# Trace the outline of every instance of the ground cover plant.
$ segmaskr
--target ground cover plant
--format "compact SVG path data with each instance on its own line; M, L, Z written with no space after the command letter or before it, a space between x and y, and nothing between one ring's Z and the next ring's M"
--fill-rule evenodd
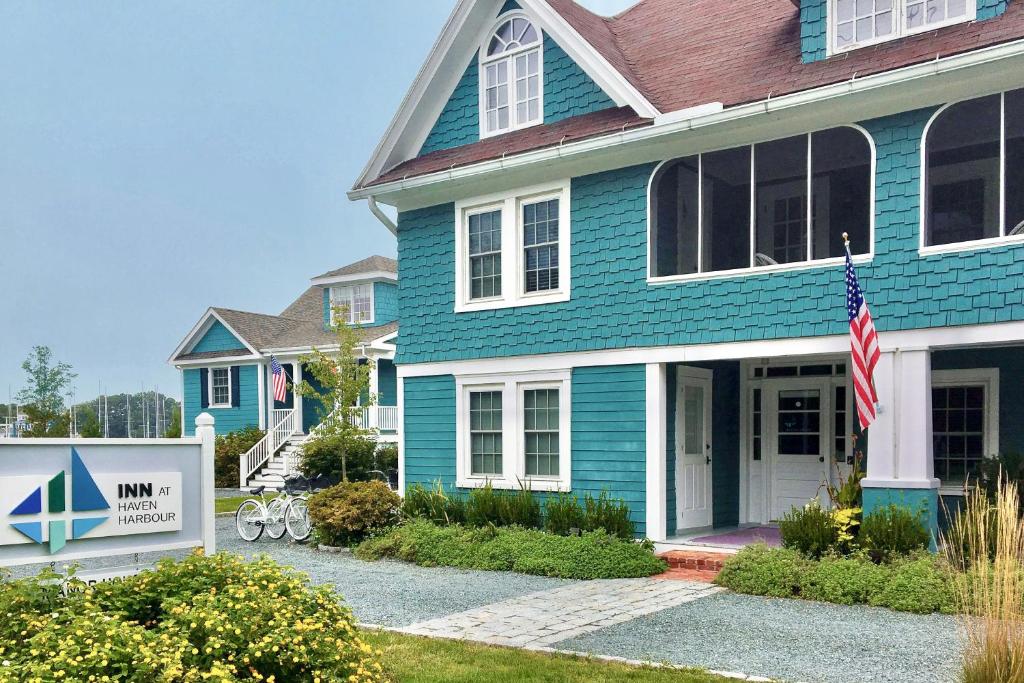
M395 680L404 683L551 683L555 681L573 683L721 683L731 679L695 669L676 669L667 667L635 666L623 663L599 661L580 656L546 654L446 639L431 639L385 631L363 633L362 637L383 653L386 671Z
M425 566L449 566L471 569L516 572L553 577L580 579L621 578L648 576L666 571L666 562L654 556L651 545L622 540L603 531L584 532L579 536L559 536L538 530L509 527L468 528L460 525L441 526L424 519L413 519L383 535L368 539L355 549L356 557L370 561L386 558L397 559Z
M224 683L253 680L286 682L361 682L385 680L378 653L358 636L351 613L328 587L311 587L302 575L279 566L265 558L250 562L235 556L220 554L208 557L195 555L180 561L162 560L156 569L120 581L101 583L91 587L72 581L66 597L53 573L15 581L0 581L0 681L22 683L66 680L70 681L185 682L208 680Z

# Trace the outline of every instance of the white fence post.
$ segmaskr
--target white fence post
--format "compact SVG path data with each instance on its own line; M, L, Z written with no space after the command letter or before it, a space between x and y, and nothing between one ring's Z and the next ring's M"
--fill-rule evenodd
M215 474L215 439L214 418L209 414L204 412L197 416L195 422L196 428L195 433L201 440L201 474L202 480L201 497L201 525L204 544L204 554L209 555L216 553L215 502L215 488L214 484Z

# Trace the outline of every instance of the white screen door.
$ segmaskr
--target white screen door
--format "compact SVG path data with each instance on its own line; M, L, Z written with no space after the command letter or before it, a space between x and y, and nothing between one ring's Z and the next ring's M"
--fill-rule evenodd
M676 469L677 525L678 529L712 527L712 470L711 421L712 371L702 368L679 368L677 384L676 407Z
M831 386L825 382L793 378L767 383L767 444L771 460L771 519L777 520L794 507L802 507L817 496L822 482L830 477L831 450L828 446L830 442Z

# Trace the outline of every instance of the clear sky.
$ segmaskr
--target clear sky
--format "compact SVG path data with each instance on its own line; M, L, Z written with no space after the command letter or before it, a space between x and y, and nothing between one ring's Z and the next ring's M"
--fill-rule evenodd
M309 277L375 253L394 256L394 238L359 204L344 197L384 130L456 0L234 0L170 2L7 0L0 4L0 292L0 402L23 385L20 364L34 344L48 345L78 372L76 387L79 399L93 398L101 381L110 394L154 387L180 398L180 379L166 358L209 305L277 314L307 286ZM610 15L632 4L631 0L584 0L591 9Z

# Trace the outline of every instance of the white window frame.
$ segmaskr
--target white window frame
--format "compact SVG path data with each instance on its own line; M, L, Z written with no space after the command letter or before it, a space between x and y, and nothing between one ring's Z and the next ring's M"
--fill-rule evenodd
M208 407L213 408L230 408L233 404L231 373L231 366L222 366L220 367L212 367L208 369L208 394L209 400ZM219 403L215 402L214 384L214 376L216 371L225 371L227 376L227 401L223 403Z
M920 178L919 255L925 255L964 251L1024 242L1024 234L1016 235L1008 235L1006 231L1015 228L1006 224L1006 95L1008 91L1003 91L995 94L1000 96L1000 131L999 182L999 236L935 245L927 245L927 216L930 209L928 190L928 164L927 145L932 126L946 110L958 104L990 96L984 95L948 103L939 108L928 121L922 132L920 151Z
M496 489L518 490L523 487L536 491L571 491L571 370L561 370L511 375L456 376L456 408L457 460L456 485L460 488L480 488L489 483ZM525 470L525 443L524 394L530 389L557 389L559 393L559 475L555 477L527 476ZM470 428L470 392L502 391L502 473L498 475L472 475Z
M373 282L367 283L357 283L341 285L334 285L329 287L330 325L336 324L335 313L334 309L336 305L343 305L347 307L348 313L346 324L359 324L364 325L373 324L375 317L375 288ZM367 287L369 292L370 310L370 316L366 320L355 320L355 291L357 287Z
M893 22L893 32L888 35L861 42L854 42L849 45L838 47L838 0L829 0L827 24L828 35L827 42L827 55L840 54L865 47L898 39L904 37L962 23L970 22L976 20L977 6L976 0L966 0L967 10L966 15L952 19L948 18L942 21L913 28L906 27L906 18L907 0L892 0L894 17Z
M740 276L761 275L767 273L832 267L845 263L845 256L813 259L813 213L814 203L812 162L813 158L812 135L840 128L850 128L861 133L868 142L870 155L869 220L869 248L867 252L853 254L854 264L870 263L874 256L876 217L876 182L877 150L872 136L864 127L854 124L843 124L804 133L807 139L807 206L805 211L807 218L807 259L797 262L760 266L754 265L757 252L757 169L756 146L786 138L776 138L738 147L718 148L666 160L656 166L648 182L647 197L647 280L649 284L666 284L695 280L712 280ZM698 156L698 256L703 253L704 226L703 207L704 198L703 177L703 156L715 152L743 148L750 147L750 196L749 201L750 263L747 267L673 275L659 276L654 274L654 257L655 243L653 231L656 226L653 212L655 183L664 167L688 156Z
M565 179L555 183L525 188L519 190L458 201L455 205L455 298L454 311L457 313L568 301L570 297L570 256L571 234L570 179ZM525 279L525 255L522 207L526 204L553 199L559 199L558 251L559 255L559 288L527 293ZM469 216L497 210L501 212L501 293L497 296L480 299L471 299L471 274L468 238Z
M931 388L955 387L969 385L980 385L984 387L985 395L984 403L985 411L983 446L985 457L997 457L999 453L999 385L1000 375L999 368L969 368L971 369L933 370L931 374ZM963 483L953 483L948 485L943 481L940 486L940 495L964 495ZM931 397L929 393L928 401L929 409L931 409Z
M480 138L483 139L542 124L544 120L544 33L539 23L521 11L514 11L502 15L485 35L478 52L479 72L478 94L479 100L479 124ZM519 122L517 102L515 95L515 56L535 51L538 53L538 119ZM486 82L486 67L501 61L507 61L507 88L509 112L509 127L487 131ZM488 45L498 29L506 22L514 18L524 19L532 25L538 36L537 42L492 56L487 56Z

